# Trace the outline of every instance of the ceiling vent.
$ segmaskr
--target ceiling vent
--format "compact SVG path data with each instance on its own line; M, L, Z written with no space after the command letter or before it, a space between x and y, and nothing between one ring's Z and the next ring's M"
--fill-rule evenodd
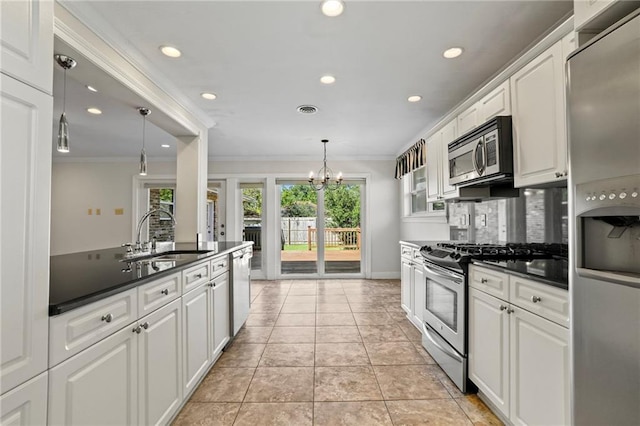
M297 111L302 114L315 114L318 110L318 108L312 105L302 105L298 107L297 106Z

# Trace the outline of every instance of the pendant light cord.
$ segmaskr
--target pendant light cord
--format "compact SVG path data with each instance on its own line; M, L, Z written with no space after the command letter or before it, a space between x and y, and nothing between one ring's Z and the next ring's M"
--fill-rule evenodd
M64 68L64 81L63 88L64 86L63 93L63 113L67 112L66 111L66 78L67 80L66 74L67 70L68 69Z
M145 138L146 118L146 114L143 118L143 150L145 149Z

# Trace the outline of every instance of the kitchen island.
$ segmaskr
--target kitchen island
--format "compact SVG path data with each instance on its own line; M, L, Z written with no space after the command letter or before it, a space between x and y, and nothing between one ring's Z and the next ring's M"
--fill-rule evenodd
M48 424L91 424L98 417L104 424L168 424L219 357L238 328L246 321L250 303L250 286L248 260L252 255L252 242L229 242L213 244L173 243L159 247L157 253L133 257L123 248L113 248L51 257L51 286L49 328L48 411Z

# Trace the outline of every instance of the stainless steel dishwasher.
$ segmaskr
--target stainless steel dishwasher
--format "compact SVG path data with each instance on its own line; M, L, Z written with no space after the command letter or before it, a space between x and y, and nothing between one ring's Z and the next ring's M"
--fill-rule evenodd
M252 246L236 251L232 253L232 284L233 282L231 297L231 328L232 336L235 336L248 318L250 307L250 260L252 257Z

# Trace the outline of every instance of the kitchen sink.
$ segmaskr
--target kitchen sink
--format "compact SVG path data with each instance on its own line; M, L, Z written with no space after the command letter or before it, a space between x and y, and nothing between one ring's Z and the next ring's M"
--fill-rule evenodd
M175 261L194 260L198 258L198 256L211 252L211 250L174 250L172 251L168 251L124 258L120 261L127 262L143 262L166 261Z

